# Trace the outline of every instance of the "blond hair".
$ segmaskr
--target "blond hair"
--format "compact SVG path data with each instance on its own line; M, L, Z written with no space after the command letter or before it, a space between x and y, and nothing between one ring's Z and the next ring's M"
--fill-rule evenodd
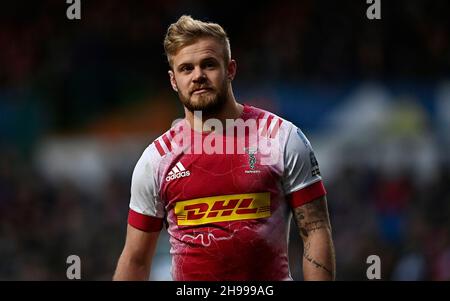
M193 19L191 16L183 15L174 23L169 26L164 41L164 47L168 60L170 66L172 67L172 61L171 57L177 54L182 48L193 44L200 38L209 37L215 39L223 45L224 51L224 57L225 63L229 62L231 58L230 41L224 29L219 24L197 20Z

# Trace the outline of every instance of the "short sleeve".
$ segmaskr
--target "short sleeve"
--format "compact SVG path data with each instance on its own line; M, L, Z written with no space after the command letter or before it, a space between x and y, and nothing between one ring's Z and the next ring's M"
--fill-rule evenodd
M283 188L292 208L295 208L325 195L326 192L319 169L319 165L314 153L314 151L309 141L300 129L293 125L288 135L284 152L284 161Z
M154 145L152 143L143 153L136 165L133 172L131 186L131 195L129 207L128 224L140 230L148 232L152 232L161 230L165 213L164 209L164 205L159 196L158 169L160 158Z

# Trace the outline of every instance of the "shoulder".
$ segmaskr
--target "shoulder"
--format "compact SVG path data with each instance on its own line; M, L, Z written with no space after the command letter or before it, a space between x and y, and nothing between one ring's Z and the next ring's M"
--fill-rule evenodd
M174 151L179 147L174 139L179 133L182 122L179 122L171 128L151 142L144 150L135 166L133 177L139 177L152 175L157 179L173 158Z
M294 158L294 161L300 158L306 159L314 156L312 146L309 140L300 128L294 124L292 122L269 111L247 105L246 110L251 117L257 119L259 133L263 137L265 132L267 137L277 145L282 152L285 160L289 160L289 158Z
M270 111L248 105L244 105L244 112L247 118L256 120L259 132L261 136L265 136L272 139L277 138L282 138L286 139L289 133L292 129L296 129L295 125L291 122Z
M180 139L183 134L183 130L187 128L186 127L184 119L175 124L168 130L164 133L158 137L150 144L148 148L153 152L156 157L153 159L161 160L168 157L172 153L176 152L181 146L182 148L182 143L180 143Z

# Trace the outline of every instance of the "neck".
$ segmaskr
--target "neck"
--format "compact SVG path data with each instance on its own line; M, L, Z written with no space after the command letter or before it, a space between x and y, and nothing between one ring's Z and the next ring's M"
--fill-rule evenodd
M212 118L217 119L221 121L224 126L227 119L236 119L240 117L243 111L243 105L237 103L234 96L232 91L230 89L229 97L228 95L227 100L220 111L214 114L206 115L202 113L201 118L192 112L191 112L185 108L185 118L189 124L191 128L198 132L203 132L203 125L205 121Z

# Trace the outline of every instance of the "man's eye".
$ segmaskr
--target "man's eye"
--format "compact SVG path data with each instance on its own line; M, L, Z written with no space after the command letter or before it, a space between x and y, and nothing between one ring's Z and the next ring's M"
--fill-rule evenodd
M193 69L189 66L185 66L181 67L180 71L183 72L187 72L192 70Z

